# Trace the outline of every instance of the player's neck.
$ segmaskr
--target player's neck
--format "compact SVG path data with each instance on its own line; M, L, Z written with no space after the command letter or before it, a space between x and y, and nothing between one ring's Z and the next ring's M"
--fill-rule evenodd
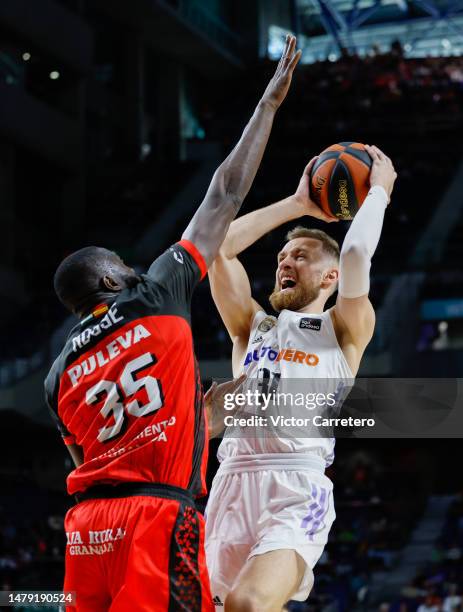
M320 294L316 299L309 303L301 309L296 312L302 313L321 314L325 311L324 310L326 302L326 297Z
M78 316L81 321L87 319L99 305L106 304L109 306L117 297L117 293L111 292L101 292L91 297L92 298L91 302L86 303L80 310Z

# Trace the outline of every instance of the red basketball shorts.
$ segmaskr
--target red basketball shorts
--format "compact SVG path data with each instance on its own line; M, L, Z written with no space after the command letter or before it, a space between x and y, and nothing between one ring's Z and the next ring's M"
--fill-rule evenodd
M204 519L192 506L182 501L142 495L129 497L102 499L89 499L78 504L68 511L65 521L67 543L64 591L76 591L76 604L65 609L80 612L177 612L213 612L215 608L212 602L204 552Z

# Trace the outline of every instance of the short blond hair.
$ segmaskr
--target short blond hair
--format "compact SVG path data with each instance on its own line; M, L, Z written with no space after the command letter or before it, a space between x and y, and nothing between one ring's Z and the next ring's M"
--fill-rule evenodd
M338 262L340 258L340 248L338 242L323 231L318 229L311 229L301 226L297 226L288 232L285 239L288 241L298 238L310 238L318 240L322 243L322 249L325 254L333 258Z

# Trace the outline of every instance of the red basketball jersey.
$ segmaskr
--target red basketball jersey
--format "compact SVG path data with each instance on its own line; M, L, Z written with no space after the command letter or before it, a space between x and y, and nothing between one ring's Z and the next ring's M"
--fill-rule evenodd
M84 463L68 475L67 486L70 495L97 484L115 484L126 481L155 482L173 485L189 490L196 496L205 494L205 471L207 460L207 435L202 388L194 352L190 320L190 302L193 289L206 272L206 265L200 253L190 242L183 240L163 253L153 264L137 285L118 294L113 303L102 305L72 330L61 353L54 363L45 382L46 399L66 444L77 444L83 448Z

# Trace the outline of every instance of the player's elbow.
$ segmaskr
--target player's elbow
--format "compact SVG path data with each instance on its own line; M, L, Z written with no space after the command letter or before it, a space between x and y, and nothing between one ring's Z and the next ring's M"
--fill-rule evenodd
M358 242L352 242L346 245L343 245L340 255L340 264L341 268L347 265L354 266L361 265L362 262L370 262L370 256L369 252L367 248L364 243Z
M212 183L214 194L214 199L217 206L229 208L234 211L236 215L242 205L245 195L241 187L240 177L242 173L237 174L231 170L226 166L222 165L217 170L214 175Z
M233 248L233 240L227 235L224 240L220 247L216 256L215 261L219 267L220 264L225 265L226 261L234 259L237 256Z
M214 195L214 208L216 213L221 216L224 214L232 220L235 218L241 207L244 199L243 195L239 193L239 190L234 190L232 186L223 189L217 190Z

